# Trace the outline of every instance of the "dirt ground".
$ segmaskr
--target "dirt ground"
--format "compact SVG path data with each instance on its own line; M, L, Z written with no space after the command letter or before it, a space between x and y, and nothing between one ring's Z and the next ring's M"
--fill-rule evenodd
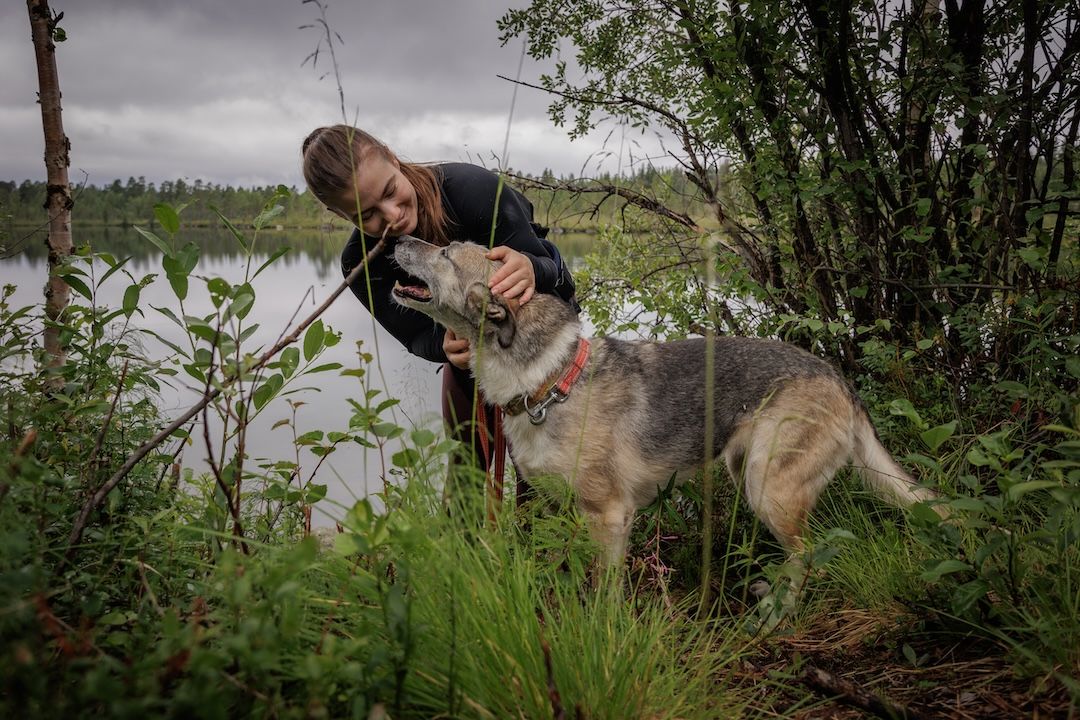
M851 608L823 616L812 625L786 636L775 636L763 641L756 654L743 661L737 684L755 695L754 707L764 714L798 718L955 718L965 720L1029 718L1080 718L1063 685L1053 677L1020 677L1001 647L982 638L942 639L925 630L915 632L910 623L883 621L881 615Z

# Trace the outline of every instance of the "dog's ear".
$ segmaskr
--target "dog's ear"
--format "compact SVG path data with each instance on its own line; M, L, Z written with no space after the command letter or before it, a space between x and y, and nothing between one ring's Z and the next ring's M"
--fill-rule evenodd
M511 345L516 333L516 320L513 310L509 301L501 296L493 294L484 282L471 284L467 292L466 301L469 308L478 319L482 312L485 322L490 325L500 346L506 348Z

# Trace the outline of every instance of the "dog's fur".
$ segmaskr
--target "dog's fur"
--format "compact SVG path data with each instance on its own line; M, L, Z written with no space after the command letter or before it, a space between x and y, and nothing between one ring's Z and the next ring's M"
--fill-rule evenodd
M667 342L635 342L604 338L591 338L591 357L565 402L552 405L543 424L533 425L526 413L506 417L505 429L517 467L526 477L555 473L571 483L596 539L606 547L609 562L621 563L635 510L652 502L673 476L680 482L702 468L706 453L706 410L711 403L713 459L723 458L731 477L739 479L752 509L787 551L801 552L803 526L821 491L839 468L852 461L868 487L900 507L935 496L908 477L883 447L860 400L830 365L793 345L764 339L717 337L709 361L704 338ZM497 265L486 259L483 246L460 242L441 248L414 238L401 238L394 253L400 267L427 285L394 288L397 302L424 313L472 343L472 370L487 402L503 405L536 391L573 361L582 329L573 309L556 297L539 293L523 306L491 293L486 282ZM705 391L709 362L714 373L714 396L708 404Z

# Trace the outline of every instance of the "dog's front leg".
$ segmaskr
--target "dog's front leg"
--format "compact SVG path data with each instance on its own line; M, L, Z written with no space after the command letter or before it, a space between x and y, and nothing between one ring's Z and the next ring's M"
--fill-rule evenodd
M593 539L603 547L599 565L606 568L620 568L624 560L631 527L635 511L633 507L619 503L608 503L597 509L584 509Z

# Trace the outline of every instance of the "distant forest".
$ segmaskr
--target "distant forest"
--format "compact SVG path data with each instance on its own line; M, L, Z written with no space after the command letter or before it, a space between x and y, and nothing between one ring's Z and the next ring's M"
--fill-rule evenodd
M235 222L243 222L256 216L276 188L272 186L246 188L180 179L155 184L140 177L128 177L126 182L117 179L106 185L73 185L72 192L74 203L72 221L75 226L120 227L134 225L155 225L153 206L163 202L182 209L182 224L189 226L214 226L221 225L214 208ZM537 222L565 230L586 231L615 220L624 203L608 201L616 196L610 189L621 187L656 198L672 210L691 215L700 221L709 211L695 200L696 193L683 174L674 170L658 170L650 168L624 178L607 175L594 179L557 178L548 171L539 176L521 175L510 182L523 191L535 205ZM0 236L3 227L39 225L45 220L42 204L46 196L46 183L26 180L20 183L0 180ZM279 221L284 227L305 228L344 224L324 209L307 191L293 187ZM543 185L579 188L588 192L544 189ZM607 197L598 213L595 206Z

